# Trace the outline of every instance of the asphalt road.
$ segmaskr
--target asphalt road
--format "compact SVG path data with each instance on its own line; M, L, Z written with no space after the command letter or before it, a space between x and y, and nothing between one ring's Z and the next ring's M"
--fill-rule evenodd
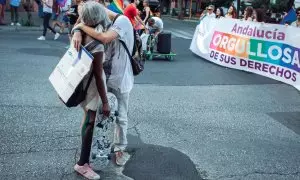
M188 34L193 34L195 23L165 19L165 29L174 33L172 40L172 50L178 54L174 61L156 60L147 62L145 71L135 79L135 86L131 94L129 113L129 151L132 156L124 168L111 165L107 168L100 171L102 179L171 180L222 179L231 180L235 179L294 180L300 179L300 105L299 92L290 86L253 74L221 67L206 61L192 54L189 50L190 41ZM34 30L26 30L16 31L12 28L0 27L0 106L0 143L0 179L82 179L72 169L78 155L80 144L80 131L79 127L82 114L81 108L69 109L64 107L59 101L54 90L48 80L50 74L64 52L67 40L65 35L57 41L50 40L53 36L48 34L49 40L42 42L35 40L42 32Z

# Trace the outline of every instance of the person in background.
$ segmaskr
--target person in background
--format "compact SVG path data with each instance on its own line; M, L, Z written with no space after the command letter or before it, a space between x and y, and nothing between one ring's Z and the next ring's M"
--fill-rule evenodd
M5 25L4 19L4 15L6 3L6 0L0 0L0 25Z
M200 16L200 20L204 18L207 14L208 10L207 11L208 7L206 7L205 10L203 10Z
M207 9L208 11L206 15L206 17L208 17L215 18L216 16L216 14L214 12L215 8L214 5L209 5Z
M134 6L137 12L137 16L135 17L136 21L135 19L136 23L137 24L135 25L140 24L144 26L145 26L145 24L141 18L140 17L140 12L137 8L137 7L140 3L140 1L138 0L132 0L132 2L129 6L128 4L128 7L132 5L133 6Z
M73 0L66 0L66 2L64 6L62 7L58 6L58 11L57 15L58 13L57 19L53 21L52 26L55 30L55 27L56 25L60 27L60 33L63 33L64 31L65 26L69 25L68 24L68 20L69 22L67 15L66 17L66 12L70 9L72 1Z
M58 21L58 17L60 12L60 8L59 5L58 5L56 0L54 0L52 10L52 16L51 18L52 22L52 26L54 30L56 26Z
M295 27L300 28L300 8L299 6L296 10L297 18L297 20L291 23L291 26Z
M112 3L110 1L106 0L102 0L103 2L99 4L103 4L106 8L107 7ZM123 4L124 4L124 3L123 2Z
M148 0L144 0L143 3L143 7L144 7L142 12L140 16L143 21L144 24L146 24L148 20L152 14L152 13L149 6L149 2Z
M265 18L266 16L263 9L259 8L257 9L255 9L253 15L253 21L256 22L265 22Z
M63 26L63 28L68 27L69 25L69 18L66 13L68 12L71 7L72 3L72 0L67 0L65 6L61 8L62 17L62 21L61 22Z
M75 2L73 6L70 7L72 8L68 9L70 10L66 12L66 14L69 18L69 24L70 22L69 28L69 32L68 32L70 43L71 41L71 32L73 28L76 23L79 16L78 11L78 6L81 2L81 0L74 0Z
M123 7L124 5L123 10L131 3L127 0L125 0L123 3Z
M253 21L253 13L254 11L252 7L250 6L248 6L244 11L244 15L243 20L246 21Z
M175 16L176 12L175 11L176 5L176 1L174 0L172 0L170 6L170 10L171 8L170 14L171 16Z
M138 11L134 5L128 4L130 5L127 5L123 12L123 13L127 18L128 16L128 18L133 26L134 27L135 27L137 23L136 18L138 15Z
M30 26L34 25L33 19L32 18L32 14L34 11L34 3L33 5L34 1L32 0L21 0L21 5L22 5L24 10L26 11L27 17L27 22L24 18L23 21L24 25Z
M137 10L137 5L140 3L139 0L134 0L133 3L129 4L124 10L124 15L129 18L129 21L130 19L132 26L133 24L134 29L140 33L145 29L145 24L142 20L139 15L140 13L138 9Z
M43 5L43 14L44 12L43 19L43 32L42 36L39 37L38 40L46 40L45 36L46 36L47 29L49 29L54 35L54 40L57 40L59 38L60 34L56 32L53 28L50 27L49 22L52 15L53 1L54 0L44 0L42 1Z
M162 22L161 18L157 17L151 17L148 21L147 25L146 26L146 34L153 34L154 36L154 40L158 35L158 34L162 32L163 30L163 20Z
M220 7L216 9L216 18L218 19L224 17L224 12L222 8Z
M235 6L231 5L228 10L227 14L224 16L227 18L231 18L236 19L237 17L237 12Z
M36 3L38 7L38 16L41 18L43 18L43 4L41 0L34 0ZM23 5L24 7L24 4Z
M16 26L21 26L21 24L19 22L19 14L18 9L20 5L21 0L10 0L10 4L11 18L11 26L18 25Z
M96 118L96 113L99 102L103 103L102 104L102 111L104 116L109 116L110 110L106 93L107 93L105 81L106 79L103 67L104 60L105 60L104 52L105 50L104 45L101 41L91 52L94 58L93 60L91 72L94 76L88 89L86 97L84 101L80 104L84 111L84 120L81 125L81 131L82 141L80 157L78 162L74 165L74 170L83 176L88 179L100 179L100 175L97 174L90 166L89 161L93 134L95 118ZM82 23L89 27L93 28L93 32L104 32L107 28L109 26L110 22L106 13L103 5L98 3L94 1L87 1L89 2L82 3L78 6L78 10ZM95 40L86 34L83 35L82 44L85 46ZM89 78L89 75L83 80L87 82Z

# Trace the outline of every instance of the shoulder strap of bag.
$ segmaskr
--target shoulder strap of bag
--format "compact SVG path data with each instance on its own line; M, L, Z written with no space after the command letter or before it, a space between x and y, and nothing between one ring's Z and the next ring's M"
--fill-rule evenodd
M117 14L114 19L112 24L114 24L114 23L119 16L121 16L121 14Z
M131 60L132 60L132 56L127 47L124 41L123 41L119 39L119 40L125 49L127 53ZM114 19L113 21L113 25L114 23L119 16L121 16L121 14L117 14ZM134 34L134 47L135 45L135 32ZM132 55L134 53L133 51Z
M85 46L86 49L90 52L96 48L96 46L100 44L100 41L96 40L94 40L86 45ZM85 95L86 94L90 85L91 81L92 81L93 73L92 71L89 77L88 81L84 90Z
M132 56L129 51L124 41L120 40L119 40L125 49L127 53L130 58L131 60L132 58Z
M88 81L84 90L84 94L87 94L88 89L92 80L93 74L93 73L92 71L89 77Z
M134 43L132 53L130 53L124 41L123 41L119 39L119 40L123 46L130 57L134 55L137 49L136 44L136 33L133 29L134 41Z
M97 40L94 39L94 40L84 46L86 50L90 52L95 49L97 45L101 44L101 42Z

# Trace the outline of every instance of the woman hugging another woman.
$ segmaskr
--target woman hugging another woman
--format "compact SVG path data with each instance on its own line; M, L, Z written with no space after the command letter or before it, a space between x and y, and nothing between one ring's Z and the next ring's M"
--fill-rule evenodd
M93 73L93 78L87 92L86 99L80 104L84 112L84 116L81 128L82 142L80 158L74 167L77 172L88 179L100 179L100 177L97 173L93 171L89 164L89 162L94 125L96 115L96 111L100 100L103 102L102 111L105 116L108 116L110 112L106 93L105 74L103 70L104 54L104 46L101 42L90 52L94 58L90 74ZM87 26L94 28L98 32L104 32L111 23L109 19L105 10L104 6L94 1L90 1L82 3L78 6L79 19ZM86 46L95 41L93 38L84 34L83 36L82 45ZM84 81L88 81L87 77Z

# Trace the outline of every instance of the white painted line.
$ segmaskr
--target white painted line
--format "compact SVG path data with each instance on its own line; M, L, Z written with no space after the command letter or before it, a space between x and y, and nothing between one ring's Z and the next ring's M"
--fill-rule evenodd
M192 39L193 37L193 35L183 32L183 31L174 30L172 31L167 31L165 32L170 32L172 35L172 37L178 37L186 39Z
M179 32L187 36L187 37L191 37L192 38L194 34L194 32L190 32L178 30L178 32Z

